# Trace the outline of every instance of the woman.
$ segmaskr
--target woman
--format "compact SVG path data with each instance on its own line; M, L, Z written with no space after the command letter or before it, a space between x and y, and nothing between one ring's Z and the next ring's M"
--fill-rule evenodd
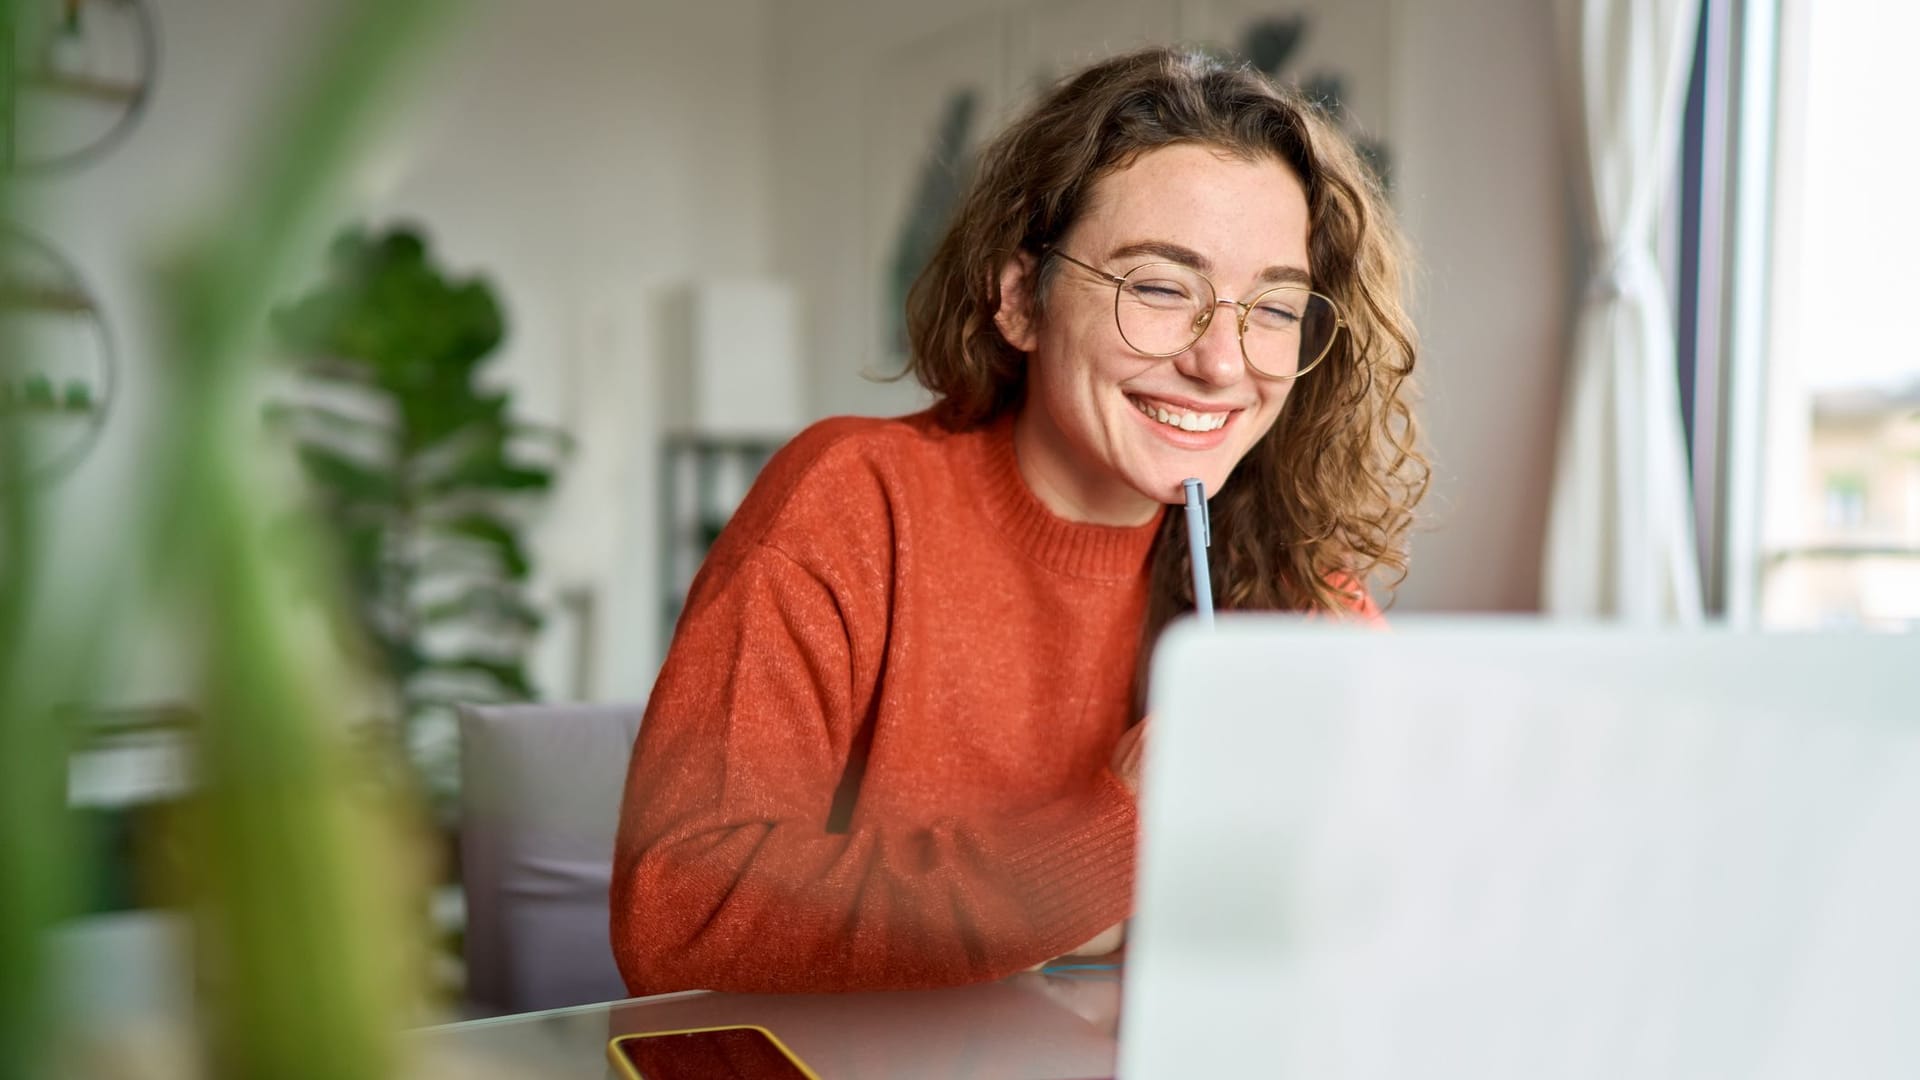
M938 399L929 412L896 420L841 418L811 426L771 461L700 571L648 707L630 769L613 883L613 949L634 994L675 990L804 991L926 987L998 978L1061 955L1114 949L1131 904L1137 767L1144 738L1135 673L1159 630L1192 603L1180 502L1184 478L1199 477L1212 497L1213 569L1218 606L1378 618L1360 583L1378 568L1405 572L1401 541L1426 478L1406 397L1416 349L1400 300L1400 241L1375 183L1345 139L1297 95L1203 55L1155 49L1101 63L1066 81L991 146L964 206L909 300L910 370Z

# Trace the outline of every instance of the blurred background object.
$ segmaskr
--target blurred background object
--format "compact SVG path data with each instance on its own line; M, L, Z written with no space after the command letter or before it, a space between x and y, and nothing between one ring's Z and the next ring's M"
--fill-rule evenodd
M480 280L449 280L431 258L424 238L405 228L374 236L352 228L333 240L322 282L275 313L276 338L289 354L295 381L268 412L293 438L316 505L293 526L320 530L341 555L357 618L349 640L369 642L398 699L396 715L374 716L370 723L393 729L420 771L427 791L449 815L455 785L451 711L459 702L524 701L534 694L524 659L542 617L525 595L532 562L521 532L552 481L552 469L530 462L555 455L565 436L527 423L514 412L513 392L484 385L482 368L504 337L503 316L492 289Z
M1908 382L1839 386L1809 393L1810 422L1804 430L1804 483L1800 490L1777 488L1783 517L1792 522L1797 541L1782 545L1769 556L1762 584L1765 622L1778 626L1910 630L1920 626L1920 374Z
M478 705L461 709L461 878L467 915L462 954L466 964L465 998L474 1012L518 1013L605 1001L627 996L608 938L611 861L628 756L642 719L639 705Z
M1681 157L1680 127L1702 8L1699 0L1666 0L1632 5L1605 0L1560 0L1562 95L1575 122L1573 134L1588 263L1574 336L1547 536L1542 600L1546 612L1564 618L1616 617L1645 624L1697 625L1704 609L1688 498L1671 304L1659 269L1655 227Z
M12 346L0 359L0 407L18 427L21 479L44 484L77 467L97 442L113 402L116 379L114 338L96 298L73 265L48 242L16 226L0 223L0 316Z
M18 106L40 118L30 127L10 127L3 158L15 170L38 174L78 168L110 152L116 143L129 136L142 117L157 79L160 46L153 5L147 0L60 0L48 3L17 3L13 37Z
M252 402L262 374L267 312L337 211L345 172L443 12L442 5L353 4L328 12L293 80L276 97L277 121L204 198L226 197L218 224L187 232L137 271L155 316L141 353L154 426L140 434L118 497L78 513L35 466L48 372L72 365L71 340L0 324L9 364L29 373L21 407L0 414L0 770L8 804L0 846L0 1074L32 1078L103 1070L216 1076L379 1077L402 1067L397 1024L424 1011L424 901L433 867L405 774L348 741L343 719L354 672L314 648L297 596L325 612L341 601L306 536L270 543L275 481ZM10 150L79 122L18 92L50 70L77 79L63 36L47 54L38 31L54 4L0 6L5 82L4 143ZM122 767L173 804L163 824L139 823L130 843L103 843L74 826L76 808L111 800L112 756L129 728L173 736L161 749L170 784ZM176 677L191 690L191 707L124 723L125 710L106 711L120 657L140 644L131 629L157 629L182 648ZM165 901L171 911L89 924L81 915L88 882L129 862L139 880L111 891ZM47 273L40 267L9 259L8 299L75 292ZM79 35L128 6L67 0L54 19L57 35ZM1 207L43 209L15 187L24 162L10 153ZM90 396L81 378L67 403L83 412Z

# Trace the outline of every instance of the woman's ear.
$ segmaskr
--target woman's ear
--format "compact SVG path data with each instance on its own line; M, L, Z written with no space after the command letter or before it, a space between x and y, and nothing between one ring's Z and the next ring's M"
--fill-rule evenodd
M1020 251L1003 263L999 279L999 306L994 316L995 324L1003 338L1013 348L1022 352L1031 352L1037 344L1037 321L1033 295L1036 278L1037 262L1031 253Z

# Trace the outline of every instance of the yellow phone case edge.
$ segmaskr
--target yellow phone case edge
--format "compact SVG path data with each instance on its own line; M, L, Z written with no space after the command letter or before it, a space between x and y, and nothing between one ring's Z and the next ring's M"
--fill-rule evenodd
M721 1024L694 1028L628 1033L613 1037L606 1045L606 1056L615 1069L630 1080L645 1080L618 1050L618 1044L623 1041L665 1036L691 1034L728 1030L749 1029L760 1032L792 1063L807 1080L822 1080L817 1074L768 1028L757 1024Z

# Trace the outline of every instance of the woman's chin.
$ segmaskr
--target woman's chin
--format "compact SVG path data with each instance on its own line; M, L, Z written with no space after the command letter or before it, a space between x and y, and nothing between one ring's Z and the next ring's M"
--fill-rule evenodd
M1185 500L1185 480L1194 479L1201 481L1206 498L1211 499L1224 487L1234 467L1224 454L1184 454L1174 459L1157 461L1138 478L1142 482L1134 485L1143 493L1163 503L1182 504Z
M1162 504L1177 506L1182 505L1186 502L1185 483L1187 479L1201 479L1206 498L1210 499L1217 493L1216 482L1210 479L1213 473L1209 470L1190 472L1175 476L1170 473L1161 473L1133 485L1141 494Z

